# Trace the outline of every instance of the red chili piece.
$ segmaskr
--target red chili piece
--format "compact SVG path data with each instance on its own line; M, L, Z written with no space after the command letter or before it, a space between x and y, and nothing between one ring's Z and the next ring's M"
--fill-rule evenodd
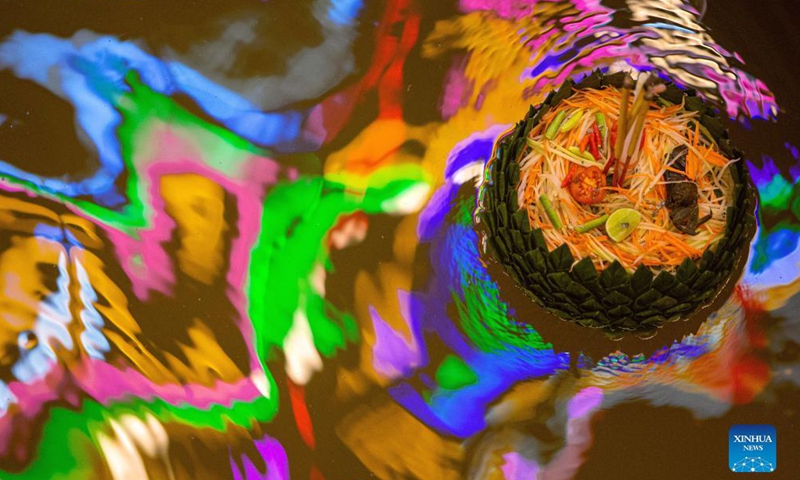
M577 165L573 163L570 168L564 180L561 185L562 188L566 188L571 182L574 174L577 167Z
M594 157L595 159L599 159L600 155L598 149L598 144L596 140L596 138L593 134L588 136L592 137L591 138L589 142L590 151Z
M595 140L596 144L598 148L603 145L602 138L598 125L596 123L592 125L592 130Z

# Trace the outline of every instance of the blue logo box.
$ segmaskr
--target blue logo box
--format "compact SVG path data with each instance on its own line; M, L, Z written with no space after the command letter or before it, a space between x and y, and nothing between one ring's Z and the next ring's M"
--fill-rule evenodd
M770 425L735 425L730 428L729 435L729 467L731 471L739 473L765 473L774 472L777 468L777 437L775 428Z

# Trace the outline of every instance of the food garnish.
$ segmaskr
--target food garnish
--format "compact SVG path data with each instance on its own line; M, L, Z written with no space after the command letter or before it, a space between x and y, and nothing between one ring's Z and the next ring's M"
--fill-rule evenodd
M642 219L642 215L636 210L629 208L621 208L612 213L608 218L605 225L606 231L609 238L616 242L620 242L626 239L639 225Z
M609 218L609 215L604 215L575 228L576 233L586 233L596 228L603 226Z
M551 122L547 129L545 133L545 139L552 140L557 134L566 114L566 111L562 110L555 117Z
M603 201L606 195L606 177L599 168L592 166L593 167L583 168L574 173L569 185L570 192L573 197L578 202L585 205L595 204Z
M563 225L556 211L547 195L543 194L538 198L542 207L545 211L551 223L555 229L560 230L563 226Z

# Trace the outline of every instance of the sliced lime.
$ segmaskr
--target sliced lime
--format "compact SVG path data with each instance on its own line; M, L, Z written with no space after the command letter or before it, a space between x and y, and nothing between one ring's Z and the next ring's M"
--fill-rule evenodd
M631 234L641 221L641 214L636 210L629 208L622 208L615 211L609 216L605 226L608 235L614 242L621 242Z

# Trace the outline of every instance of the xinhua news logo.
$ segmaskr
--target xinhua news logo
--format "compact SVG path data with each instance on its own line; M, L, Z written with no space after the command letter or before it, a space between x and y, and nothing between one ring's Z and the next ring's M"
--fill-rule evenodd
M775 428L770 425L734 425L729 432L729 467L731 471L739 473L767 473L774 472L777 467L776 451L777 447L777 437Z

